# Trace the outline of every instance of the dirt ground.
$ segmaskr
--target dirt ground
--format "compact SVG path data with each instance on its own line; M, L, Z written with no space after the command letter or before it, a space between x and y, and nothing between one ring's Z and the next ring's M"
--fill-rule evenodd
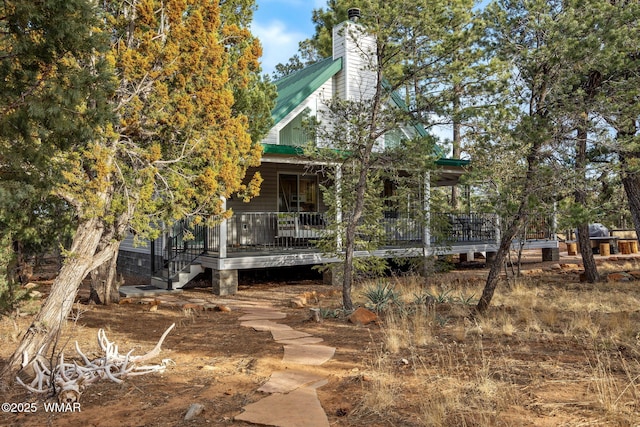
M529 306L541 327L529 326L536 322L522 318L524 312L499 299L489 315L496 319L512 318L513 330L505 329L509 321L495 327L501 332L489 332L487 325L470 324L468 316L471 306L461 299L436 304L433 324L426 325L433 333L431 339L392 352L387 348L389 328L383 322L362 327L349 323L339 312L341 293L317 280L241 284L236 300L267 300L288 316L280 322L324 339L324 343L337 348L334 358L314 370L328 378L328 384L318 389L318 396L332 426L375 426L482 425L517 426L640 425L640 403L633 401L639 382L640 309L595 310L590 318L621 317L630 330L616 340L604 338L607 322L590 335L587 327L571 329L565 325L580 317L560 311L548 314L543 306L555 288L579 297L584 288L597 291L598 286L579 283L579 269L531 263L524 266L533 273L523 287L536 287L537 304ZM276 371L282 369L283 348L269 334L240 326L239 313L160 305L156 309L147 302L134 300L106 307L78 303L57 346L68 358L75 357L74 341L90 356L98 357L97 332L101 327L124 354L132 348L136 356L151 349L169 324L177 323L166 339L159 359L170 358L173 362L164 373L128 378L122 385L104 380L88 387L80 399L79 412L46 412L43 403L56 401L52 397L35 395L15 385L1 399L9 403L33 403L34 413L0 413L0 426L136 426L251 425L234 419L246 405L266 396L256 390ZM18 343L20 332L30 325L29 307L23 307L21 315L0 319L0 368ZM452 293L481 291L486 269L455 270L438 275L438 286L445 284ZM310 319L309 308L292 308L291 299L314 291L319 299L308 304L334 314L318 324ZM640 280L606 283L607 291L640 301ZM216 306L223 300L206 289L194 289L181 292L180 300L205 300ZM636 260L611 260L606 264L609 270L634 270ZM184 421L185 414L192 403L204 404L204 411L194 421ZM43 280L37 289L45 299L49 282ZM524 291L519 296L525 304L531 296ZM88 291L84 288L79 296L81 302Z

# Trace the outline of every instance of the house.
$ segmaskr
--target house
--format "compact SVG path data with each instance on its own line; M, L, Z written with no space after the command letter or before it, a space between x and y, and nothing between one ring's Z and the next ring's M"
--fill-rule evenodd
M162 288L177 289L204 269L212 269L213 291L222 295L236 293L238 270L333 263L339 259L321 252L315 245L325 229L327 209L321 197L320 184L323 180L323 170L302 155L301 146L307 142L302 120L309 115L322 118L327 100L337 97L348 99L365 96L371 91L373 76L366 72L363 63L368 60L367 51L375 48L373 39L365 34L359 24L350 20L335 27L333 35L333 56L307 67L276 82L278 93L277 103L272 114L275 123L263 142L263 156L259 170L264 180L259 195L247 203L232 198L224 202L234 213L231 218L212 228L197 226L187 240L184 223L178 224L162 238L141 247L135 247L129 238L120 247L119 266L121 272L139 275L141 271L152 276L152 285ZM436 254L463 254L469 258L479 252L490 254L496 252L499 239L498 218L493 214L458 214L430 213L432 227L426 227L410 216L388 215L381 219L387 236L385 245L377 250L359 253L359 256L382 256L423 257ZM428 212L430 188L434 186L454 186L470 162L466 160L441 158L437 163L438 172L424 182L422 209ZM535 233L535 239L527 240L527 247L544 249L549 257L558 252L558 244L552 229L544 224ZM408 137L425 131L419 126L399 126L397 130ZM445 224L439 235L446 234L445 244L439 244L434 236L437 223ZM397 97L391 97L392 108L402 108L402 101Z

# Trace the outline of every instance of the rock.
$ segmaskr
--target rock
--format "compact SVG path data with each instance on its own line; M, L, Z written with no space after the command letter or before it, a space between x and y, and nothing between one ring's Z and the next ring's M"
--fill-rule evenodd
M39 285L37 283L29 282L23 286L25 287L23 288L28 289L33 289L38 287Z
M360 307L349 316L348 319L351 323L362 325L367 325L374 322L378 322L378 318L377 314L365 308Z
M640 271L636 270L634 271L630 271L629 273L633 278L637 280L640 279Z
M311 319L317 323L318 323L322 322L322 318L321 316L320 309L318 308L311 308L310 311L311 315Z
M607 277L607 281L612 282L630 281L631 277L625 273L621 273L613 272L615 273L610 273Z
M306 292L302 294L302 297L307 301L311 301L315 303L316 303L319 301L317 292L316 291L312 291L310 292Z
M306 299L303 297L294 297L290 302L291 307L294 308L304 308L306 304Z
M525 276L535 276L542 275L544 270L537 268L535 269L522 270L522 274Z
M581 268L581 266L577 264L573 263L562 263L564 264L560 264L561 269L566 270L577 270Z
M195 419L195 416L196 417L201 414L204 409L204 405L197 403L193 403L195 404L191 404L184 418L185 421L189 421Z

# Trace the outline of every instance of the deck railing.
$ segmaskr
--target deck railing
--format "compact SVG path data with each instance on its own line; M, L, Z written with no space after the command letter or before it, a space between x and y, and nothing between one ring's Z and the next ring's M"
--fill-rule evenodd
M299 250L312 250L317 248L318 241L329 234L328 224L330 219L323 213L310 212L290 213L266 212L243 212L235 214L226 221L226 252L230 254L242 252L249 253L276 252L294 249ZM453 246L457 244L478 243L495 243L497 238L498 220L496 214L478 213L462 214L440 213L431 213L429 230L430 246ZM425 225L423 221L400 215L386 215L381 221L385 237L381 248L421 247L424 243ZM170 244L172 252L205 253L217 254L220 250L221 226L217 225L212 227L197 226L187 239L176 230ZM550 223L544 219L529 223L526 232L527 239L548 239L552 237ZM175 238L176 234L182 237Z
M486 242L495 242L497 237L496 231L498 226L497 215L493 214L483 213L454 214L448 213L437 213L431 215L431 223L432 243L437 244L452 244Z

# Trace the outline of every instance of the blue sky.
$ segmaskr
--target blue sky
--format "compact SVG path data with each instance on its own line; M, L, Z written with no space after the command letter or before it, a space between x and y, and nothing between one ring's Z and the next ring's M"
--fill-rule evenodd
M262 67L263 72L270 75L278 63L284 63L297 52L299 42L311 36L314 32L314 27L311 21L312 10L322 7L326 9L326 0L256 0L257 7L251 28L253 34L259 38L263 47Z

